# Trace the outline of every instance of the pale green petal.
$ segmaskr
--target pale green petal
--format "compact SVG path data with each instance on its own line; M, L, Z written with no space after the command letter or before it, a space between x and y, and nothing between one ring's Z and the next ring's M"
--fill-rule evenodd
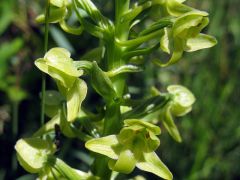
M161 67L165 67L175 63L179 61L182 56L183 52L183 43L182 39L181 39L177 37L175 39L174 37L174 42L173 47L174 45L173 50L173 52L169 60L165 63L164 63L160 60L155 59L154 58L153 63Z
M160 48L161 48L163 52L170 54L171 53L170 50L170 37L169 39L170 34L168 33L170 33L168 29L169 28L164 28L164 35L161 37L160 42Z
M141 126L148 129L148 130L152 131L155 135L159 135L161 133L161 129L157 126L151 123L147 122L143 120L135 119L126 119L128 120L124 120L124 124L125 126L129 126L130 129L132 127L130 126L135 126L139 127L137 126L141 127Z
M131 152L131 151L127 149L122 151L121 152L119 156L118 160L110 160L108 164L110 169L114 171L120 172L121 173L128 174L132 172L135 167L136 163L136 160L134 156L133 152Z
M74 66L73 61L70 57L70 52L67 50L63 48L53 48L47 52L44 57L45 58L40 58L35 61L35 65L42 71L48 74L53 77L53 76L50 72L50 68L52 72L58 72L59 76L63 76L64 73L66 75L64 76L77 77L82 76L83 72L82 70L76 70L78 69ZM59 79L61 78L58 78L54 77L54 78Z
M69 122L73 122L78 115L78 114L80 110L82 101L85 99L87 92L87 87L86 83L82 80L80 79L76 79L76 80L72 87L67 93L67 119Z
M44 167L47 160L47 156L52 152L48 150L49 148L49 143L45 140L43 140L39 138L25 138L27 139L22 139L18 140L15 146L15 148L17 152L17 157L19 162L23 168L27 171L31 173L36 173L40 171Z
M189 38L186 43L185 51L189 52L196 51L202 49L213 47L215 44L216 46L217 41L214 37L209 35L204 34L201 34L197 35L197 36L193 38Z
M178 129L173 120L173 118L170 111L170 107L169 106L166 110L163 119L164 117L163 122L163 124L165 128L166 128L168 132L173 138L175 140L178 142L181 142L182 140L182 139L178 130Z
M74 66L73 61L70 57L70 52L67 50L63 48L52 48L52 49L48 51L44 57L45 61L46 59L46 64L55 68L61 71L70 76L78 77L82 75L83 73L83 71L81 70L76 70L78 69Z
M180 3L182 3L186 1L187 0L175 0L178 1Z
M37 67L42 71L46 73L48 73L48 65L46 65L46 60L42 58L38 58L40 59L35 60L35 62L34 62Z
M144 153L144 159L141 161L137 162L136 167L144 171L150 172L164 179L168 179L169 180L173 179L173 177L170 171L169 170L159 158L156 154L157 153L154 152L150 153Z
M50 0L50 4L60 8L64 6L66 4L66 0Z
M178 103L182 106L184 107L188 107L192 105L195 101L196 100L194 96L190 90L183 86L179 85L171 85L167 87L167 90L169 93L174 95L174 101Z
M51 23L57 23L65 17L67 13L67 9L64 7L60 8L51 8L50 13L48 18L48 22ZM36 17L36 22L39 23L45 23L46 19L45 21L45 14L42 14Z
M61 61L60 60L62 59L59 59L59 61L50 61L52 62L48 61L46 63L47 65L55 68L59 70L60 71L61 71L67 75L77 77L81 76L83 73L83 71L81 70L77 70L74 66L73 62Z
M62 85L66 88L70 88L76 79L76 77L71 76L67 75L63 72L62 71L57 69L54 67L47 65L47 63L45 59L41 58L40 58L35 61L35 65L42 71L49 75L56 80L60 81Z
M104 155L112 159L118 159L118 155L115 150L119 144L118 140L116 135L110 135L105 137L93 139L86 142L85 147L90 150L97 153Z
M197 27L195 26L201 25L202 22L204 17L208 15L209 14L203 11L195 11L184 14L185 15L178 17L173 26L173 37L178 36L180 35L183 39L187 37L182 37L188 35L186 34L181 34L183 31L192 27Z
M60 81L61 84L66 88L71 88L73 84L77 78L78 77L75 77L67 75L61 71L53 67L49 66L48 69L48 74L53 78L56 80Z
M57 48L53 48L51 49L45 54L44 59L56 59L54 58L58 59L62 59L61 58L65 59L69 59L71 55L69 51L67 49L63 48L55 47Z
M167 0L166 2L167 10L170 15L175 16L177 17L182 15L190 11L193 11L194 9L181 3L185 1L186 0Z

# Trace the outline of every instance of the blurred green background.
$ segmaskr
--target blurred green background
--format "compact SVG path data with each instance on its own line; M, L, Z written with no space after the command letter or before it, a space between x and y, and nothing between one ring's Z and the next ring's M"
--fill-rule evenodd
M189 0L185 3L210 13L210 25L204 30L217 38L218 44L214 48L186 54L179 63L170 67L160 69L149 63L144 73L130 77L128 82L132 84L133 92L137 93L141 90L147 91L148 87L154 85L163 90L170 84L181 84L191 89L197 99L192 112L185 117L175 120L183 137L183 142L179 144L173 141L163 128L163 133L161 137L161 145L158 152L161 158L173 173L175 179L184 180L196 180L209 179L213 180L224 179L228 180L240 179L240 101L240 15L239 10L240 0ZM14 144L19 137L28 137L40 126L40 101L39 94L41 86L41 73L34 67L33 60L43 56L43 44L44 28L34 22L34 18L44 10L44 1L18 0L1 0L0 7L0 179L33 179L35 176L29 175L20 167L16 163ZM74 57L78 58L86 51L97 46L98 42L86 33L79 38L62 32L57 26L50 26L50 32L49 47L59 46L64 47L71 51ZM82 144L69 140L64 140L64 145L59 156L75 167L86 170L92 159L84 152ZM103 7L106 15L112 15L113 1L96 0L99 6ZM47 89L54 88L53 83L47 78ZM143 174L148 180L157 178L147 174ZM91 96L86 103L91 104Z

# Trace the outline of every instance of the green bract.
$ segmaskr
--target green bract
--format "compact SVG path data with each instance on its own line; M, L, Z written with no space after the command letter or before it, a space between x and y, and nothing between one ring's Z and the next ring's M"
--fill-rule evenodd
M91 73L91 82L93 87L96 91L99 94L105 99L110 102L114 100L116 97L117 96L112 83L108 76L99 68L96 62L93 62Z
M104 137L90 140L86 143L86 147L90 150L104 155L110 158L109 163L109 168L115 171L124 173L128 173L132 172L135 166L142 170L146 171L151 172L165 179L172 179L172 175L168 169L157 156L154 152L159 145L160 145L160 141L157 136L160 134L160 128L150 123L135 119L124 120L124 125L125 125L118 135L111 135Z
M80 79L76 79L76 80L72 87L67 93L66 100L67 98L67 120L71 122L74 121L80 111L82 101L85 99L87 92L87 87L86 83L82 80Z

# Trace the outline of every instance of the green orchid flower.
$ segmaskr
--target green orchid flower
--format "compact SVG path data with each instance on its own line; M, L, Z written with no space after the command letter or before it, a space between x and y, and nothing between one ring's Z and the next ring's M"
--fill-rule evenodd
M83 31L83 26L75 27L70 26L66 21L66 20L71 14L71 1L67 0L50 0L50 8L49 12L48 23L59 23L60 26L65 32L76 35L80 35ZM36 22L39 23L45 23L46 19L45 14L41 14L36 18Z
M80 77L83 73L83 71L76 68L73 61L70 57L70 52L63 48L52 48L45 54L44 58L40 58L35 61L35 65L42 71L46 73L52 77L57 83L59 90L65 98L67 102L67 119L69 122L73 122L78 115L78 114L80 110L82 101L85 99L87 92L87 87L86 83L82 80L77 77ZM50 112L50 114L53 118L54 114ZM57 111L55 108L55 112Z
M80 77L83 73L83 71L78 69L74 66L73 61L70 57L70 52L67 50L63 48L52 48L45 54L44 58L40 58L35 61L35 65L42 71L48 74L66 88L71 88L75 81L77 77Z
M176 17L183 15L183 14L188 12L191 11L195 10L195 9L184 4L182 3L186 1L184 0L152 0L153 5L160 5L163 9L162 8L163 14L164 16L168 16L168 15Z
M27 139L22 139L18 140L15 146L15 148L17 152L17 157L19 162L23 168L27 171L31 173L37 173L41 171L41 169L43 169L47 161L47 157L55 152L55 148L47 140L43 140L39 138L25 138Z
M57 23L61 21L61 20L65 18L68 13L67 7L69 3L68 0L50 0L50 13L48 18L48 22L51 23ZM42 14L40 15L36 18L36 21L39 23L45 23L45 18L46 20L45 14Z
M18 140L15 146L15 148L17 152L17 157L19 162L23 168L27 171L31 173L38 173L39 175L39 179L57 179L61 178L66 179L72 179L87 180L85 179L91 180L89 179L95 180L99 178L93 176L89 173L86 173L72 168L65 163L60 159L59 159L52 155L55 153L56 149L54 145L48 140L44 140L39 138L25 138L27 139L22 139Z
M169 133L177 142L181 142L182 140L179 132L177 127L174 122L174 117L179 117L184 115L188 113L192 110L192 106L195 101L195 97L194 96L186 87L178 85L170 85L172 86L168 86L167 91L168 89L169 94L171 94L173 99L169 103L161 112L159 116L160 119L162 120L163 124Z
M128 174L128 173L132 172L135 166L144 171L150 172L156 175L165 179L172 179L172 174L168 169L158 157L154 151L159 147L160 141L157 136L161 133L160 128L150 123L143 121L135 119L129 119L124 121L124 126L118 135L110 135L105 137L94 139L87 141L85 145L88 149L92 151L106 156L110 158L109 163L108 161L109 168L115 171Z
M192 106L196 99L195 98L191 91L186 88L186 87L179 85L171 85L167 87L167 91L171 94L173 95L173 100L171 103L171 109L170 107L171 113L175 116L182 116L186 114L192 110Z
M164 35L161 37L160 42L160 48L165 52L171 55L170 59L165 63L160 62L162 61L154 60L154 63L162 67L171 65L179 61L182 56L184 51L189 52L191 52L206 48L209 48L213 46L217 43L216 39L212 36L200 33L202 29L208 25L209 21L208 17L208 13L207 13L203 11L192 11L185 13L174 20L172 28L164 28Z

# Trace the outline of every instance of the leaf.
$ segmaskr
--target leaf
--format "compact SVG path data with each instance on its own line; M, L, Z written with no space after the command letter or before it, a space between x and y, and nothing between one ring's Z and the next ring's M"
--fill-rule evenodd
M17 38L9 42L1 43L0 50L0 79L3 78L5 78L5 74L8 70L8 60L18 52L22 47L24 43L23 39Z
M144 156L142 160L138 162L137 161L136 167L144 171L150 172L164 179L168 179L169 180L174 178L169 170L159 158L154 151L150 153L144 153L143 156Z
M122 117L124 119L138 119L146 116L151 113L155 112L163 107L169 102L170 98L166 96L153 96L155 97L150 97L152 98L142 100L137 106L133 107L133 109L123 114Z
M52 153L49 149L49 143L45 140L43 140L39 138L25 138L27 139L22 139L18 140L15 146L15 148L17 152L17 157L19 162L23 168L27 171L31 173L36 173L40 171L44 167L47 160L47 156Z
M87 13L94 22L103 28L111 28L109 27L110 23L107 18L104 17L99 10L91 0L77 0L77 3L80 7L82 9Z
M14 102L20 102L25 99L26 99L27 95L26 91L23 90L17 87L13 86L14 87L8 87L7 92L9 99Z
M72 87L67 93L67 119L69 122L73 122L78 116L78 115L80 111L82 101L85 99L87 92L87 87L86 83L82 80L80 79L76 79L76 80Z
M2 34L8 27L14 18L15 14L15 11L13 9L14 1L2 1L0 7L0 35L2 35Z
M97 153L101 154L113 159L118 159L118 157L119 155L115 152L114 147L117 147L119 143L116 135L110 135L105 137L93 139L86 142L85 147L90 150Z
M157 31L166 27L172 26L173 22L171 17L167 17L169 18L163 18L149 26L149 27L145 29L141 32L140 33L141 36L143 36L151 33L155 31Z
M152 5L153 4L149 1L147 2L142 4L138 6L136 6L132 9L131 9L124 14L123 15L121 18L121 24L126 23L130 23L132 21L141 13L146 9L150 8Z
M204 34L200 34L195 37L191 38L188 39L186 43L185 51L189 52L196 51L201 49L208 48L215 46L217 44L217 40L212 36L211 36Z

